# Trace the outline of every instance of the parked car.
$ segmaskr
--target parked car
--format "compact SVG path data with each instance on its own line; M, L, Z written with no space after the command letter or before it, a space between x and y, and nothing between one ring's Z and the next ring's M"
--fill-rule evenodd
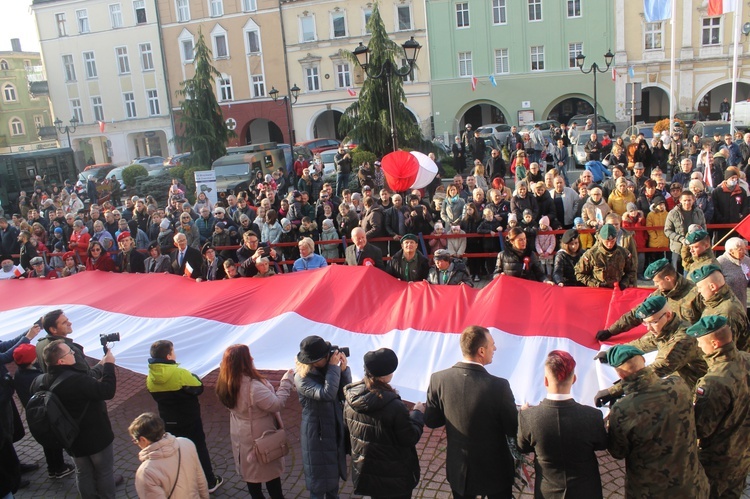
M189 153L183 153L177 154L168 158L163 162L163 166L171 167L178 166L184 164L188 160L192 153L188 152Z
M331 150L326 150L320 153L321 161L323 165L323 178L336 173L334 158L337 153L337 149L329 149Z
M482 137L491 135L494 136L498 143L504 144L506 140L510 133L511 125L507 124L501 124L498 123L494 124L490 124L482 126L476 129Z
M335 139L319 138L320 139L315 139L296 143L295 146L304 146L311 150L313 154L317 154L327 150L338 149L341 142Z
M653 123L639 123L629 127L622 133L621 137L626 145L630 144L630 139L631 135L638 135L642 132L650 145L650 139L652 139L654 135L653 128L655 124Z
M120 185L121 190L124 191L126 188L123 178L123 170L127 167L116 167L107 174L107 178L110 178L114 175Z
M527 124L522 127L519 131L520 134L529 133L533 130L536 124L540 124L540 129L544 138L545 138L551 141L554 134L554 131L560 127L560 122L553 120L544 120L542 121L535 121Z
M109 192L109 187L105 181L110 177L109 173L116 167L110 163L104 163L102 164L89 165L79 174L78 179L82 184L82 188L78 191L79 195L86 199L87 195L86 189L89 176L93 175L93 180L98 184L97 191L101 197L103 195L104 191Z
M130 164L140 164L149 169L156 167L162 167L165 161L165 158L160 156L151 156L149 157L138 157L132 160Z
M700 136L703 144L708 143L713 141L713 137L715 133L719 133L722 137L726 134L731 134L731 126L729 122L723 121L698 121L692 126L688 135L688 141L692 141L692 137L696 135Z
M581 166L585 165L586 159L585 145L588 141L590 137L592 131L585 131L586 140L579 140L577 143L573 145L573 152L576 163L576 165ZM599 129L597 132L597 138L600 143L605 135L609 135L608 131ZM611 135L609 139L612 139Z
M704 115L697 111L686 111L684 112L680 112L675 114L675 118L683 121L686 127L689 131L692 127L697 121L703 121L706 119Z
M611 137L614 137L616 132L616 126L603 115L597 115L597 129L607 131ZM569 120L568 125L571 126L574 122L579 129L583 129L588 119L594 120L594 114L589 114L585 115L581 114L582 115L575 115Z

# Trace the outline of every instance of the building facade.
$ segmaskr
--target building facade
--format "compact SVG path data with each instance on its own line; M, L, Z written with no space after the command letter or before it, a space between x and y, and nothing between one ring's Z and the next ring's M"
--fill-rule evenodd
M166 156L174 152L172 127L167 98L167 90L155 4L146 0L34 0L32 7L38 30L44 64L49 82L49 93L54 115L67 126L74 117L79 123L70 137L79 169L85 164L109 162L125 165L138 156ZM61 140L63 146L67 145L67 136L63 133Z
M593 113L594 77L582 73L576 65L575 57L582 52L586 56L584 70L594 63L605 67L604 55L611 47L614 51L614 4L599 0L430 0L427 4L427 20L432 80L432 101L435 135L449 140L469 123L475 127L491 123L520 124L535 120L553 119L567 122L573 115ZM612 73L598 74L598 112L611 120L614 114L615 93Z

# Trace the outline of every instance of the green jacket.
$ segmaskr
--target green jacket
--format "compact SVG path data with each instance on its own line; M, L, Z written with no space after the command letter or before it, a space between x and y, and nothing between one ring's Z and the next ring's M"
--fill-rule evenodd
M746 305L741 303L729 286L725 284L719 290L716 295L707 300L703 300L705 304L705 308L702 316L721 315L727 318L728 324L732 331L734 341L738 349L742 351L748 351L750 344L748 340L748 329L749 325L747 316Z
M700 268L712 264L721 267L720 263L719 263L714 254L713 250L709 248L702 254L697 257L691 259L684 267L686 271L688 276L694 271Z
M149 373L147 379L147 389L157 403L160 416L165 422L167 430L173 434L181 434L181 430L187 427L193 427L196 423L201 421L200 406L198 397L203 391L203 384L199 378L173 361L150 358L149 363Z
M633 264L633 259L629 252L618 245L611 251L605 250L599 241L594 246L585 252L576 265L575 272L577 280L589 287L600 287L613 288L615 283L619 283L621 289L636 286L636 268Z

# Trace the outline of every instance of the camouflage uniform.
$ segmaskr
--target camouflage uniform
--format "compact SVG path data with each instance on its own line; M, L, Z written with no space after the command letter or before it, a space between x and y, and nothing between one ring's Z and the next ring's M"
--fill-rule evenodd
M609 452L613 457L626 460L625 498L683 499L688 498L706 499L709 495L709 485L704 471L698 459L697 439L690 390L681 378L673 376L663 379L658 378L649 366L626 378L622 382L626 395L614 403L608 416L609 434Z
M697 257L693 258L692 257L687 261L683 261L683 267L687 272L688 277L692 272L704 266L712 264L718 266L716 267L721 267L713 252L712 248L708 248L705 252Z
M696 383L707 372L707 366L702 352L699 347L696 339L686 334L686 329L691 325L674 316L669 322L665 324L659 336L650 331L640 338L625 344L638 348L645 353L658 351L656 358L649 366L658 377L664 377L676 372L692 390ZM619 396L623 394L623 383L618 383L611 386L609 390L612 395Z
M748 351L750 344L748 341L748 322L746 306L742 304L732 290L726 284L719 289L716 295L707 300L703 300L705 304L705 308L702 316L720 315L727 318L728 324L732 330L732 334L738 349L744 351Z
M700 319L704 306L700 293L698 293L694 283L688 280L681 275L677 275L675 286L672 290L664 292L656 290L649 296L664 296L667 300L672 311L681 319L690 325L696 322ZM635 315L636 306L633 309L625 314L612 325L608 329L612 336L628 331L644 322Z
M711 484L711 498L740 498L745 487L745 479L750 469L750 457L747 451L750 446L750 390L748 383L749 354L739 351L731 341L706 357L709 368L708 373L698 382L695 393L695 403L694 407L697 433L699 440L699 457Z
M620 246L616 246L612 251L607 251L598 241L594 246L585 252L576 265L575 272L577 280L589 287L602 287L613 288L615 283L619 283L621 289L636 286L636 269L633 265L633 261L629 252Z

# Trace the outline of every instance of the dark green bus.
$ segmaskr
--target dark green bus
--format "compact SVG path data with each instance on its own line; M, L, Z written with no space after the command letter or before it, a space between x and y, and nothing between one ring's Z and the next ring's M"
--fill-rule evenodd
M69 148L54 148L20 153L0 154L0 200L7 211L16 203L20 191L26 191L29 196L33 193L33 185L37 174L45 178L45 184L49 186L55 184L61 187L66 179L76 182L78 174L75 164L73 150Z

